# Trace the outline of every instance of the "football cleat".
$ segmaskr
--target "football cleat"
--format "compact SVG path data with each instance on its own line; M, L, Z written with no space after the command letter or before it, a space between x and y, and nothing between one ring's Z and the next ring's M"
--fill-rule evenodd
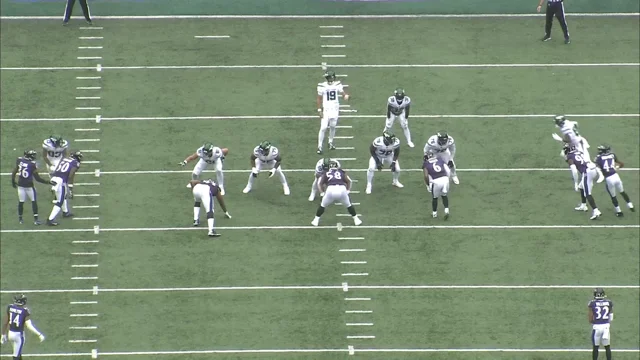
M336 79L336 75L334 71L328 70L324 72L324 77L329 84L333 83Z
M213 230L212 230L208 232L208 236L211 237L219 237L222 235L218 233Z
M398 187L398 188L402 188L405 186L398 181L396 180L392 182L392 185Z
M585 204L581 204L577 207L573 209L577 211L584 211L584 212L588 211L588 206Z
M24 221L22 217L19 217L19 222L20 224L24 224Z
M223 197L225 194L225 189L223 187L219 187L220 191L220 193Z
M59 224L53 220L47 220L46 225L51 226L58 226Z
M433 218L437 218L438 216L437 212L433 211L435 212L432 212L432 216Z
M251 191L251 187L250 186L246 186L243 190L243 193L247 194L248 193Z
M311 223L314 226L318 226L319 224L319 218L314 218Z
M308 199L308 201L309 201L311 202L315 200L315 194L311 194Z
M34 220L34 225L40 225L43 223L39 220Z
M331 150L335 150L336 148L336 147L333 142L329 142L329 149Z
M444 219L444 220L448 220L448 219L450 215L450 213L446 211L445 210Z
M594 209L591 218L590 216L590 220L594 220L600 217L601 216L601 212L597 209Z
M630 207L629 205L629 208L631 212L635 212L635 209L632 204Z
M410 148L414 148L415 146L413 142L409 141L408 140L407 144Z
M200 225L200 224L199 220L194 220L193 222L193 226L196 227Z
M540 40L544 42L552 40L551 39L551 37L546 35Z
M362 220L358 219L360 218L356 216L354 219L354 225L357 226L361 225L362 224Z
M570 44L571 42L570 38L566 38L564 42L566 44Z
M371 194L372 192L372 188L371 184L367 184L365 191L366 194Z
M624 216L623 212L617 212L616 215L616 217L624 217Z
M285 196L286 194L286 196L290 195L290 190L288 186L289 185L283 185L283 191Z
M459 184L459 180L457 176L453 176L452 179L453 183L457 185Z
M316 153L318 154L322 154L323 152L323 151L322 147L318 147Z

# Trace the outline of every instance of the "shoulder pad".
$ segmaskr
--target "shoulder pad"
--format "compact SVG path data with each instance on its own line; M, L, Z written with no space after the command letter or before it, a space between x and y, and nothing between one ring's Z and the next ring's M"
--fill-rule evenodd
M400 140L396 137L394 142L393 145L394 146L399 146L400 144Z
M332 84L332 85L337 86L342 86L341 81L334 81Z
M409 103L411 102L411 98L409 96L405 96L405 100L408 104Z
M279 149L277 147L273 146L271 148L271 154L276 155L279 153Z

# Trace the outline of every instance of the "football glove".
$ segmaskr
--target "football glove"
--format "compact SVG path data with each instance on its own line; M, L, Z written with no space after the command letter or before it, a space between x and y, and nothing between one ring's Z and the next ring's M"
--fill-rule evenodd
M67 198L69 199L73 199L73 186L74 185L70 184L68 186L69 189L68 190Z
M454 162L452 161L454 160L450 160L447 164L451 170L452 169L455 167L455 166Z
M392 172L396 172L396 161L393 161L391 164L390 168Z
M321 192L320 195L320 197L324 197L325 193L326 192Z
M7 342L8 338L6 334L3 334L0 339L0 344L3 344Z
M426 185L428 192L431 193L433 189L433 183L430 183Z
M179 163L179 165L184 166L188 165L187 164L187 162L188 161L184 160L183 161Z

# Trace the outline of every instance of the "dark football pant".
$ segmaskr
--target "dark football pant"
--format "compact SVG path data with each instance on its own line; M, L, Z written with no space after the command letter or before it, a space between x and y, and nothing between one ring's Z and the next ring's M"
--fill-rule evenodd
M76 0L67 0L66 4L64 17L63 21L67 22L69 21L72 14L73 9ZM87 2L87 0L78 0L81 6L86 21L91 21L91 18L89 8Z
M569 34L565 16L565 14L563 2L547 2L546 13L545 36L550 38L552 25L554 15L558 20L564 34L565 39L569 39Z

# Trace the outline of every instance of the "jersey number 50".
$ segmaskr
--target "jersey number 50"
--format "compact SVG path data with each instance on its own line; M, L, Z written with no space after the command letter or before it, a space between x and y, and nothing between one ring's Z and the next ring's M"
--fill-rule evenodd
M331 91L326 92L326 97L328 101L335 101L337 97L337 94L335 90L331 90Z

